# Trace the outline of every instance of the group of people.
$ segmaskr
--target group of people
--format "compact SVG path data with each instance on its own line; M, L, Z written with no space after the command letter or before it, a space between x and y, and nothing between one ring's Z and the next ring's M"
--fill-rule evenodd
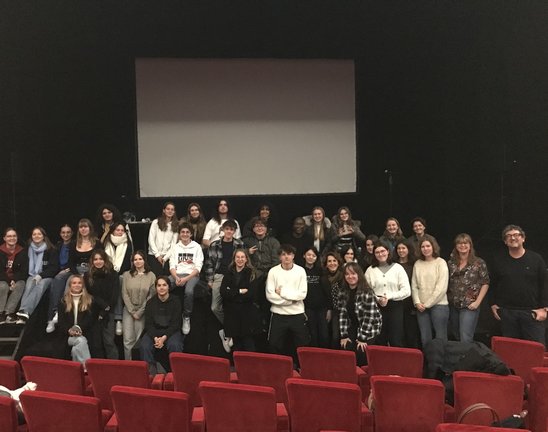
M26 248L20 245L16 229L6 228L0 248L0 324L25 324L47 292L48 306L47 333L62 333L73 360L84 362L89 356L120 358L114 336L122 334L125 359L131 359L133 346L139 341L141 356L154 369L157 350L183 351L184 336L191 332L195 288L200 285L211 292L211 310L221 329L219 334L225 350L256 350L256 336L266 333L271 351L284 354L295 347L307 345L355 350L360 364L364 363L367 344L416 347L423 346L433 338L448 339L448 328L456 339L467 342L473 340L482 301L488 296L495 319L500 320L503 335L543 342L548 303L546 266L541 256L524 248L525 232L517 225L508 225L501 234L508 250L495 259L489 271L484 260L477 257L469 234L457 234L448 262L441 258L437 240L426 232L426 221L418 216L412 222L413 236L405 238L397 218L388 218L383 235L364 235L359 221L353 219L349 207L341 207L330 220L321 207L314 207L310 215L295 218L291 231L278 237L272 206L263 203L242 229L231 213L228 201L222 198L209 222L198 203L189 204L185 217L178 219L174 202L167 202L150 227L147 252L133 250L131 231L116 207L107 204L100 206L96 223L81 218L75 236L69 224L60 227L60 241L53 247L43 227L34 227Z

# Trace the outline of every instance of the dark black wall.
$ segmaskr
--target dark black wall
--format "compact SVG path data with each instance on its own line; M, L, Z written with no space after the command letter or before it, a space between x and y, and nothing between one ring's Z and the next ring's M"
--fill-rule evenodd
M323 204L331 215L339 206L347 203L369 232L380 233L391 208L409 234L409 220L418 213L428 219L430 229L446 246L457 232L468 231L484 246L500 244L500 226L509 221L521 224L528 233L530 246L546 252L544 220L548 210L548 79L548 11L546 2L512 1L273 1L95 1L73 0L4 2L0 12L0 193L0 227L15 224L25 237L32 225L41 224L55 233L59 223L93 215L100 201L113 202L123 210L132 209L141 217L155 217L163 200L137 200L133 58L137 56L208 57L355 58L357 66L357 126L359 153L359 194L332 196L267 197L283 213L282 222L308 212L313 205ZM237 218L245 222L259 197L233 197ZM393 198L390 204L386 169L393 174ZM190 199L180 198L176 200L181 212ZM215 199L199 199L209 211ZM204 175L212 175L218 166L204 167ZM292 175L298 183L300 173L287 173L280 169L280 175ZM181 191L182 197L192 195L192 189ZM338 175L324 166L326 175Z

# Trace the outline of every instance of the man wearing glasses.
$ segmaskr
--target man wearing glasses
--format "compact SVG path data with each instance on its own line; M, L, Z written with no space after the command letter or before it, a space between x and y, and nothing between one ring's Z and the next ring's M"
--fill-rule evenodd
M498 256L493 263L491 293L492 311L495 318L501 322L501 331L504 336L534 341L545 344L545 321L547 317L548 305L548 285L546 264L540 255L524 248L525 234L522 228L516 225L507 225L502 232L502 238L509 251Z

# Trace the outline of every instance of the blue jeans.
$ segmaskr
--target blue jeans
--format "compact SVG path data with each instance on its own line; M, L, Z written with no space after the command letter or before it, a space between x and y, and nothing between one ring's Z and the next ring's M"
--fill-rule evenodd
M140 349L141 359L146 362L151 370L154 370L156 366L156 361L155 354L161 350L154 347L154 341L152 337L145 333L140 341ZM167 339L162 349L167 349L168 353L177 352L183 352L183 343L184 339L181 331L177 331Z
M22 297L21 302L20 309L26 313L30 316L34 312L44 293L48 288L52 282L52 278L41 279L37 284L32 277L29 277L26 282L26 285Z
M421 336L421 340L423 348L433 338L432 331L432 327L434 328L435 336L438 339L447 340L447 329L449 317L449 305L435 305L422 312L417 312L417 319Z
M452 306L450 308L450 325L454 336L461 342L473 342L475 331L479 317L479 309L471 310L464 308L459 309Z
M54 277L49 291L48 319L48 321L52 320L54 315L61 300L64 294L68 278L73 274L69 271L61 271Z
M177 296L180 300L183 307L183 315L188 317L192 314L193 306L193 301L194 289L199 281L199 277L197 276L193 277L187 281L185 285L181 286L177 286L175 283L175 278L172 276L168 276L172 284L172 293ZM189 275L187 274L179 274L176 276L183 277Z

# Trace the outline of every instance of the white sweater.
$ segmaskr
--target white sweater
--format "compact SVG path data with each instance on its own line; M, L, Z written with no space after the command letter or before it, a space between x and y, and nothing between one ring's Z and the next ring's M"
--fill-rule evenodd
M397 263L393 263L390 268L386 273L383 273L379 267L368 267L365 273L365 277L368 284L373 290L377 296L385 296L388 300L399 301L409 297L411 292L408 276L403 267Z
M149 249L149 255L152 255L156 257L164 257L169 258L169 254L173 244L177 242L178 238L178 234L171 229L171 222L168 222L167 227L165 231L160 230L158 223L158 219L154 219L150 227L148 239Z
M414 266L412 280L412 290L413 304L421 303L427 308L437 305L447 305L448 303L446 292L448 287L448 268L445 260L438 257L432 261L418 260Z
M191 240L186 246L180 241L175 244L171 249L170 262L169 264L170 270L175 269L177 274L178 275L189 274L195 269L200 272L203 264L204 258L201 246L195 241Z
M307 294L307 280L306 271L301 267L295 264L290 270L284 270L280 264L270 269L266 284L266 297L271 304L270 312L282 315L295 315L304 313L305 310L303 301ZM280 287L281 291L279 295L275 292L276 287Z
M221 219L220 225L216 220L212 218L207 223L204 231L203 240L209 240L211 243L215 241L220 239L222 235L221 228L222 224L228 219ZM236 230L234 234L234 238L241 239L241 234L239 225L237 221L233 219L237 226Z

